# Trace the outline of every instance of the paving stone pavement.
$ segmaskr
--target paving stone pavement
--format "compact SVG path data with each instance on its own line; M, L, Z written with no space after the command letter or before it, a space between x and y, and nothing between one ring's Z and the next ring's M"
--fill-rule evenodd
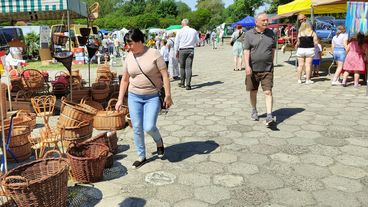
M285 62L289 54L279 54L278 60L281 66L275 67L274 78L274 114L277 118L277 129L266 128L263 122L265 118L265 103L263 94L259 91L258 100L258 111L262 115L259 122L250 121L250 111L249 96L244 87L245 71L232 71L233 65L230 45L216 50L206 47L196 48L193 68L192 91L187 91L177 86L178 81L172 82L172 92L174 104L167 114L159 116L158 125L166 147L165 159L158 159L155 154L155 145L151 137L146 136L147 155L151 161L138 169L132 169L131 165L137 158L132 138L133 134L130 127L118 132L120 153L115 156L114 166L109 171L105 181L94 184L94 192L86 193L84 206L119 206L190 207L255 206L270 207L293 206L350 206L368 206L368 99L365 95L365 88L342 87L330 86L330 76L320 76L313 85L297 84L295 67Z

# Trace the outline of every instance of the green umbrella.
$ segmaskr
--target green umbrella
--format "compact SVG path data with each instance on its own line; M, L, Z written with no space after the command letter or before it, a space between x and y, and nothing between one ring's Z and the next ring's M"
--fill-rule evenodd
M180 29L183 27L180 25L172 25L167 28L165 29L168 30Z

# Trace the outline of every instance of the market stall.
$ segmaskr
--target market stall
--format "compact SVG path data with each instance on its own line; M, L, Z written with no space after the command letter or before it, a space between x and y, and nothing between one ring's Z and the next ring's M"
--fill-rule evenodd
M317 0L295 0L291 2L290 3L278 6L278 9L277 14L283 16L289 16L297 13L310 14L319 14L340 13L345 13L346 11L346 0L345 2L341 1L329 1L325 0L323 1Z
M348 31L349 36L356 34L360 32L367 34L368 30L368 1L349 1L348 3L347 1L347 5L346 24L345 22L347 33ZM367 88L366 86L366 94L368 97L368 73L367 71L368 67L366 64L366 72L365 76Z
M11 1L0 1L0 22L32 21L33 20L58 20L67 17L68 30L70 35L70 18L79 18L88 17L87 7L86 3L80 0L50 0L46 1L34 0L15 0ZM3 151L5 163L5 171L7 171L6 156L6 151ZM5 143L5 136L1 136L3 137L3 143ZM1 128L4 130L4 127Z

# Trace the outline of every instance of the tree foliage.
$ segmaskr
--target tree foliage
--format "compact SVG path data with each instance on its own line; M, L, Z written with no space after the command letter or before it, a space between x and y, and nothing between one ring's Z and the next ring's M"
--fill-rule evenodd
M280 5L286 4L293 1L294 0L274 0L272 1L271 2L270 7L267 12L270 13L277 13L277 7Z
M226 21L230 22L234 22L239 20L247 16L254 16L255 14L255 10L261 6L266 2L268 1L264 0L234 0L234 3L228 7L225 11Z
M101 8L100 13L100 17L94 21L94 25L110 30L124 28L139 28L144 29L150 27L154 27L165 28L174 24L179 24L183 18L188 18L190 22L190 25L198 30L205 31L213 28L224 22L231 23L239 20L249 15L253 16L256 9L266 2L271 2L271 7L277 5L278 0L234 0L233 4L226 8L224 6L223 0L196 0L196 10L192 11L188 5L180 0L86 0L87 4L91 5L95 2L99 3ZM36 25L49 24L49 25L62 23L60 19L55 21L39 21L34 24ZM75 23L86 24L86 19L80 19L78 20L73 20ZM281 3L286 3L292 0L280 0Z

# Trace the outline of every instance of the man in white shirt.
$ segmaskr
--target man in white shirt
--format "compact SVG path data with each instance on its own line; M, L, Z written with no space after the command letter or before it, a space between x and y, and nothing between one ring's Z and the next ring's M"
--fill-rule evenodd
M176 36L175 41L175 46L176 55L179 60L180 66L180 70L181 82L179 83L179 87L186 88L186 90L191 90L192 67L193 60L194 56L194 49L196 45L199 41L199 37L198 33L195 29L188 27L189 21L188 19L183 19L181 23L183 27L178 33Z

